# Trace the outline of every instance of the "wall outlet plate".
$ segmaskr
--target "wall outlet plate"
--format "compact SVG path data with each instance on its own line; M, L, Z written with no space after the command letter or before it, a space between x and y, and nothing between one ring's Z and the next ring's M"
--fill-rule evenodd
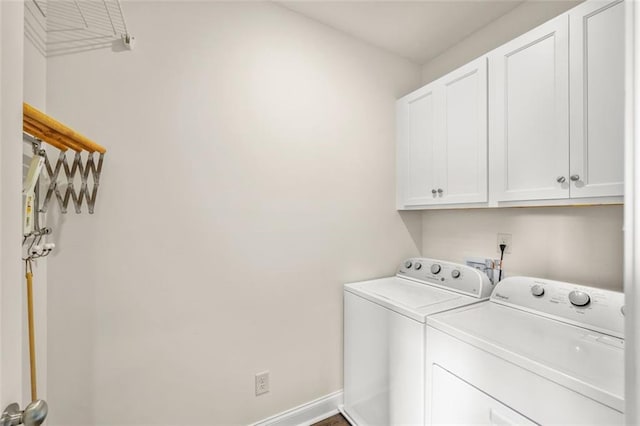
M258 396L269 392L269 371L263 371L255 375L255 395Z
M502 233L498 233L497 236L497 245L496 243L497 252L500 253L500 245L502 244L506 244L505 254L511 254L512 252L512 234Z

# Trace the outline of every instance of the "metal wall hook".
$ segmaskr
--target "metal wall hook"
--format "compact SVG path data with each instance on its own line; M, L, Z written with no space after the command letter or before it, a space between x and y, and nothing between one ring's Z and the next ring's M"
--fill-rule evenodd
M123 43L127 49L132 50L133 50L135 43L135 37L134 37L129 34L122 34L121 38L122 38Z
M47 227L43 227L38 229L23 237L22 245L24 246L28 244L26 251L26 253L22 259L23 261L32 260L48 256L55 247L55 243L45 243L41 245L42 241L46 235L50 235L52 232L51 228Z
M48 413L48 406L45 400L37 400L32 402L26 407L24 411L20 410L19 404L13 403L6 407L0 418L0 426L17 426L22 424L26 426L38 426L42 424L46 418Z

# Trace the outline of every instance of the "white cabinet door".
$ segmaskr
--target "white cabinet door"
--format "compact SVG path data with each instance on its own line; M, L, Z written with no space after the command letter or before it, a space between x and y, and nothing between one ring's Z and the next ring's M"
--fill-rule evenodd
M397 142L397 207L401 209L407 207L437 203L434 164L435 166L436 120L436 105L434 85L428 85L397 101L397 127L398 131Z
M578 6L570 11L570 45L571 81L570 85L571 131L570 155L571 197L622 196L624 175L623 165L624 125L624 103L625 33L624 2L620 0L613 1L589 1Z
M439 204L453 204L487 202L487 59L483 57L460 68L398 101L397 106L398 144L397 157L398 185L397 208L402 208Z
M564 15L550 21L494 50L489 56L490 82L489 108L490 120L490 147L492 164L491 181L492 191L496 201L556 199L569 197L568 169L569 161L568 84L568 16Z
M470 63L438 80L438 89L442 94L438 111L442 111L439 122L440 128L437 147L437 186L443 191L438 194L439 201L444 204L487 202L487 168L487 59L484 57Z

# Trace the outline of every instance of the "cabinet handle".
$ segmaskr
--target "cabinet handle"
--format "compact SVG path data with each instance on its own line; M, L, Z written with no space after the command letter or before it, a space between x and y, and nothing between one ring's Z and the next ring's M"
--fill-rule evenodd
M576 174L575 175L571 175L570 179L575 182L580 180L580 176Z
M438 192L434 189L432 189L431 193L432 191L432 195L433 193L434 195Z
M564 183L566 180L567 179L563 176L560 176L556 179L558 183Z
M442 192L444 191L440 188L436 191L440 194L444 193Z

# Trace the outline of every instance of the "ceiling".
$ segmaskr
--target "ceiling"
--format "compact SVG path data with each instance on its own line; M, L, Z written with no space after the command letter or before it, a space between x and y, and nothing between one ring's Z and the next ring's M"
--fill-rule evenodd
M418 64L424 64L481 28L520 5L524 0L426 0L422 1L277 1L282 6L376 46L404 57Z

